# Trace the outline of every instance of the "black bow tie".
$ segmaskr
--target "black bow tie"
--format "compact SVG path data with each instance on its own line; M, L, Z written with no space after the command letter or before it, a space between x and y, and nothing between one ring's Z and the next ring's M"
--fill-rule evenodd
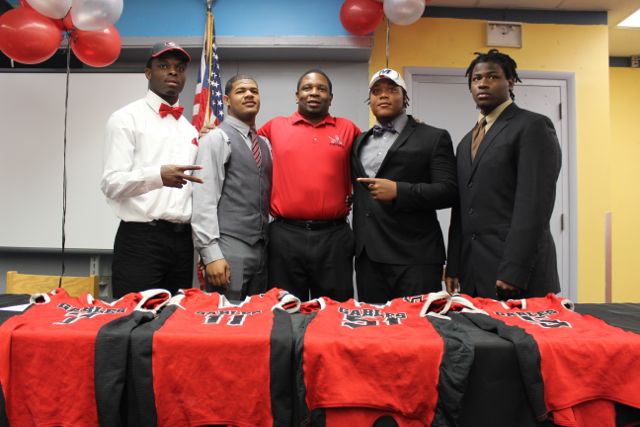
M394 133L396 133L394 126L390 123L382 125L378 124L375 124L373 128L373 135L376 137L382 136L385 132Z

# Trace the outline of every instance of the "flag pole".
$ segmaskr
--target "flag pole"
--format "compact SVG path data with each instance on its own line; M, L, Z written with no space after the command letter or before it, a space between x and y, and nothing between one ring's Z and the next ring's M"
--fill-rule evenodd
M213 0L207 0L207 19L206 28L207 36L206 51L207 65L208 87L211 88L212 65L213 55L213 48L215 41L213 34L214 34L214 21L212 9ZM211 89L207 93L206 108L204 118L203 127L207 127L211 122L210 102L211 98Z

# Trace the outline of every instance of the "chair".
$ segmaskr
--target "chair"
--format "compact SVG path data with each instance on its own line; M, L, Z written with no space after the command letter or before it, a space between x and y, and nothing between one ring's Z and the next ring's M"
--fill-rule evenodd
M6 294L31 294L48 292L58 287L60 276L20 274L15 271L8 271L6 279ZM94 297L99 297L99 277L94 275L84 277L80 277L64 276L62 280L62 287L72 296L78 296L86 292L91 293Z

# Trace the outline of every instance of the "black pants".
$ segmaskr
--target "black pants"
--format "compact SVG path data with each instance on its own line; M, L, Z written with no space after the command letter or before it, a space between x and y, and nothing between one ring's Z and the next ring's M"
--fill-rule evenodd
M121 221L115 238L112 271L112 288L114 297L118 298L129 292L136 292L152 288L162 288L174 293L179 289L192 287L193 265L193 246L191 234L191 228L188 224L182 225L177 225L161 221L146 223L127 222Z
M269 253L268 257L269 269L269 286L287 290L303 301L319 296L327 296L338 301L344 301L353 297L353 267L354 237L350 226L345 222L318 229L309 229L277 220L270 225Z
M378 304L383 303L398 297L419 295L442 290L442 281L443 265L438 264L401 265L378 263L369 259L364 249L360 256L356 258L355 266L356 274L356 280L359 301Z

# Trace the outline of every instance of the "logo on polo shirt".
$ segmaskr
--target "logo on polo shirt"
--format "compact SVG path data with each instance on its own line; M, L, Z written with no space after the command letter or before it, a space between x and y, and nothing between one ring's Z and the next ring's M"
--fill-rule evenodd
M342 147L346 146L345 145L345 142L341 140L340 136L339 135L335 135L334 137L329 136L330 144L331 145L336 145Z

